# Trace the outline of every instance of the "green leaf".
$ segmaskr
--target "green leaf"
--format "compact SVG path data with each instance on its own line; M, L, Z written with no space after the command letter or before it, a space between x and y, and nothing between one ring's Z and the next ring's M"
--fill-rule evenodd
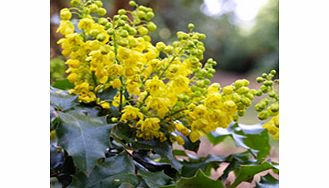
M70 89L74 88L74 84L73 84L66 79L61 79L63 80L56 80L52 85L53 87L64 90Z
M270 163L266 162L261 164L255 165L241 165L240 168L239 168L234 171L236 178L234 182L228 187L230 188L234 188L239 185L242 181L246 181L252 179L254 175L261 172L272 168L273 167Z
M111 176L119 174L126 174L131 173L131 174L135 172L135 167L132 158L125 152L123 152L115 156L107 158L103 161L97 163L96 166L90 174L88 181L90 186L93 185L97 184L102 183L103 179L104 179Z
M184 150L180 150L176 149L174 151L173 149L173 154L176 156L182 156L187 157L188 156Z
M261 181L256 183L256 188L278 188L279 186L279 180L278 180L272 176L272 175L268 173L266 176L261 177Z
M232 134L232 132L227 129L217 129L217 130L212 132L207 135L207 137L210 142L211 143L215 145L220 143L224 141L225 139L226 138L231 136Z
M128 173L121 173L123 174L119 174L111 176L102 180L102 181L91 187L89 188L118 188L121 186L133 185L133 188L137 187L137 186L139 182L138 178L134 174Z
M74 112L70 112L64 113L60 112L59 116L62 122L62 126L59 126L56 132L59 144L67 151L70 156L72 156L75 164L79 169L88 175L94 167L97 159L105 157L105 151L108 146L109 142L109 131L113 125L106 123L103 118L99 117L99 118L87 116L80 113Z
M154 151L160 155L162 155L160 156L166 160L163 161L168 162L176 169L176 170L180 172L182 168L182 164L175 158L172 151L173 151L172 146L168 144L170 143L164 142L159 142L153 147Z
M204 171L202 172L208 172L205 170L209 170L209 173L212 168L218 168L218 167L220 163L221 162L225 161L225 159L221 157L213 155L208 155L207 157L203 157L196 159L190 159L189 161L185 161L183 162L182 175L185 177L190 177L194 176L196 172L200 169Z
M50 90L50 103L55 109L59 109L60 111L64 111L69 109L77 105L78 103L75 102L77 98L77 96L70 95L67 91L61 90L51 87Z
M198 171L195 176L194 176L190 178L181 178L181 179L177 181L176 188L224 188L223 182L214 180L206 176L202 171L203 170L198 170Z
M129 126L122 124L118 124L111 129L111 134L115 137L126 142L127 143L131 143L132 148L135 150L152 150L154 151L161 156L161 161L158 162L166 162L171 164L173 168L174 168L178 171L180 171L182 167L182 164L174 157L173 152L172 146L167 142L161 142L157 140L152 140L148 141L142 140L138 140L134 139L134 136L132 131L129 127Z
M129 183L123 183L118 187L121 188L135 188L135 186Z
M163 171L155 172L151 172L145 169L140 168L138 172L138 173L149 187L152 188L156 188L165 185L169 183L171 179L171 177L167 176Z
M238 142L241 147L248 149L257 154L257 157L258 161L262 161L269 155L270 149L269 136L267 130L263 128L260 124L254 125L241 125L240 123L239 128L235 128L235 134L233 134L233 137L237 144ZM240 127L241 131L238 131Z
M229 162L229 164L225 169L221 177L219 178L223 181L225 181L228 176L229 173L234 170L238 168L242 165L257 164L257 162L256 160L252 160L250 159L251 155L248 150L244 152L235 154L229 155L231 156L226 157L226 162Z
M117 94L118 90L111 87L108 88L102 92L101 93L97 93L96 95L98 99L99 98L102 100L113 100L114 96Z
M245 125L234 123L233 123L226 129L218 128L217 130L209 134L208 137L209 141L214 144L217 144L223 141L226 137L230 137L234 140L235 144L239 147L243 147L251 152L255 155L257 155L257 159L258 161L262 161L269 155L270 149L269 136L267 130L263 128L260 124L254 125Z

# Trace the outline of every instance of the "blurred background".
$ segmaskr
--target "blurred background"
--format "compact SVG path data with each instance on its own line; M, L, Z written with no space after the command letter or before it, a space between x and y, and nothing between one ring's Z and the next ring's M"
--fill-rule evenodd
M154 21L158 25L158 29L152 33L153 42L164 41L167 43L176 39L176 32L181 30L186 31L188 23L194 23L196 31L206 34L207 36L204 42L206 48L205 59L212 57L218 62L216 74L212 81L220 82L222 86L230 84L237 79L246 78L250 80L251 84L250 88L256 88L257 84L254 79L262 73L275 69L278 73L279 63L279 56L278 52L279 38L279 19L278 0L171 0L135 0L139 4L146 5L153 8L156 15ZM69 6L69 0L51 0L50 23L51 23L50 40L51 45L50 50L50 59L51 80L52 84L57 80L62 80L65 76L65 69L64 58L61 56L60 49L56 42L61 36L55 32L59 23L59 9ZM120 8L131 9L128 4L129 0L103 0L103 4L108 11L108 14L111 18ZM243 120L244 123L254 123L258 122L254 110L249 110Z

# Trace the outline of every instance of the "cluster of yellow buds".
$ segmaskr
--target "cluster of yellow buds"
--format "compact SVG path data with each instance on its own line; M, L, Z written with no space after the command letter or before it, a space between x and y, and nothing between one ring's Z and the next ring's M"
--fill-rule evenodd
M245 80L239 80L229 86L222 87L217 83L210 84L210 80L215 72L214 67L217 63L212 59L208 59L203 66L202 62L205 49L202 40L207 36L194 31L194 24L188 24L188 32L177 31L177 40L170 44L159 42L153 45L149 32L156 30L156 25L151 21L154 16L153 9L137 4L133 1L129 3L135 10L119 10L117 15L112 18L104 17L106 11L102 6L101 1L95 0L83 1L71 0L72 9L63 8L60 13L61 21L58 30L64 37L58 41L62 48L62 54L66 57L68 80L76 86L69 92L78 95L79 102L96 104L105 110L112 108L118 108L120 116L112 118L131 128L135 133L136 137L146 140L157 139L161 141L169 140L184 145L183 135L190 138L192 142L197 141L202 135L207 134L219 127L227 127L231 121L235 120L245 112L246 108L250 106L256 91L248 88L249 82ZM117 92L114 97L106 99L97 97L99 93L112 89ZM78 24L74 25L72 21L72 16L77 16Z
M263 84L260 88L256 93L256 95L268 94L266 95L268 96L264 98L258 102L255 106L255 108L258 113L258 118L261 120L265 120L271 118L268 122L263 125L264 128L268 129L269 133L272 134L277 140L279 137L279 96L277 92L276 93L276 88L274 87L277 80L273 81L274 76L276 75L276 71L272 70L269 74L263 73L261 77L259 77L256 79L258 83L262 83Z

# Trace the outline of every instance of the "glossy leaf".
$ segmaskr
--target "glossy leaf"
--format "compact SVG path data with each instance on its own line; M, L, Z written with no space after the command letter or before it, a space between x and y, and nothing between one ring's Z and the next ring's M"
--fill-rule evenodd
M212 179L208 177L200 170L196 173L196 175L190 178L182 178L176 182L176 188L215 188L224 188L224 186L222 182L217 180L217 181Z
M247 181L252 179L254 175L261 172L272 168L272 166L270 163L266 162L261 164L255 165L241 165L238 169L234 171L236 177L235 181L231 184L229 188L234 188L239 185L242 181Z
M60 112L59 116L62 122L62 126L59 127L56 132L57 134L59 144L67 151L70 156L72 156L75 164L79 169L88 175L94 167L97 159L105 157L105 153L109 143L109 131L113 125L107 124L106 123L103 118L97 118L88 116L78 113L74 112L70 112L64 113Z
M255 155L256 155L258 161L262 161L268 156L270 151L269 136L267 130L263 128L260 124L254 125L245 125L234 123L233 123L226 129L218 128L217 130L209 134L208 137L209 141L214 144L217 144L221 142L227 137L231 137L234 141L237 146L242 147L248 150L254 154Z
M182 175L182 176L186 177L190 177L194 176L196 172L200 169L204 171L202 172L207 172L208 169L209 171L209 173L212 168L218 168L219 164L225 160L224 158L217 156L213 155L209 155L206 157L202 157L198 159L190 159L190 161L187 161L183 162ZM207 174L208 176L208 173Z
M261 178L260 182L257 182L256 188L278 188L279 186L279 180L275 178L270 174L266 174L268 175L261 177Z
M166 185L170 182L171 178L172 177L167 176L163 171L156 172L152 172L148 171L145 169L139 169L138 173L143 179L147 185L148 186L151 188L156 188L161 186Z
M123 152L115 156L107 158L103 161L97 163L96 166L90 174L88 181L88 185L93 185L97 184L102 183L102 181L108 177L113 176L119 174L123 174L134 173L135 171L135 167L131 157L125 152Z
M77 105L78 103L75 102L77 98L77 96L71 95L66 91L57 89L52 87L51 86L50 93L50 104L56 109L63 111L67 110Z

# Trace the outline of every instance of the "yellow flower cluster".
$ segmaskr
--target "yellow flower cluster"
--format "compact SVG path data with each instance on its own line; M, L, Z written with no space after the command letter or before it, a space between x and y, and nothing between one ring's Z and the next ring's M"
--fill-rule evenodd
M215 72L216 61L209 59L203 66L202 62L205 49L202 41L206 35L193 31L194 24L188 24L188 32L177 32L178 40L169 45L159 41L154 46L148 33L155 30L156 26L151 20L154 16L152 9L144 6L140 6L131 0L130 5L136 8L132 11L120 10L112 19L103 17L106 13L100 1L92 1L82 2L75 0L70 3L75 8L61 10L60 16L62 20L58 30L64 37L58 41L62 48L62 53L67 59L66 63L68 67L67 71L68 75L67 79L75 85L70 92L79 96L80 102L97 104L104 109L117 108L120 113L118 120L130 127L137 137L146 140L157 139L161 141L169 140L176 141L180 144L185 144L182 135L187 136L195 143L201 136L214 130L218 127L227 127L230 122L237 119L238 115L242 115L253 99L255 91L248 88L249 82L245 80L239 80L231 85L221 88L217 82L210 85L210 80ZM116 96L100 99L98 95L107 90L116 90ZM75 26L71 20L75 14L78 18L79 22Z
M256 95L268 94L266 95L268 96L264 98L259 102L255 105L256 111L258 111L258 117L260 120L264 120L268 119L272 117L268 122L263 125L263 127L267 129L270 134L274 136L275 140L279 138L279 96L274 86L277 81L278 80L272 81L276 73L276 71L272 70L269 74L263 73L262 77L257 77L257 82L263 84L257 92L256 90Z
M279 114L271 118L271 120L267 122L262 126L266 129L267 129L270 134L273 135L274 139L279 139Z

